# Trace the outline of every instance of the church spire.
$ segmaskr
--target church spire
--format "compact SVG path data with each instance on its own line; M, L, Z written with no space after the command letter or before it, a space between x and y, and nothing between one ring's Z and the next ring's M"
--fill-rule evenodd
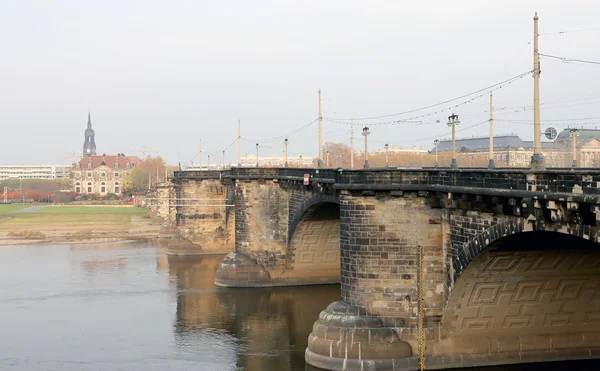
M87 128L85 131L85 139L83 147L83 156L92 156L96 155L96 151L95 136L94 130L92 129L91 118L91 114L92 113L88 112L88 119Z

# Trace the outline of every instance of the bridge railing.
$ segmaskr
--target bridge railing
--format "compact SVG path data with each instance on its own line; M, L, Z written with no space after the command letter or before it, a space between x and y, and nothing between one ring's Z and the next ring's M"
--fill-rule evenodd
M363 186L374 189L398 186L422 185L444 187L461 187L523 191L550 192L555 193L600 194L600 170L594 169L550 169L542 171L534 171L527 169L439 169L434 168L412 169L387 169L341 170L336 179L336 188L359 189Z
M325 169L303 168L233 168L230 173L226 177L237 179L282 179L295 180L299 181L303 180L305 174L309 175L311 181L317 181L329 183L334 183L338 172L336 169Z
M228 174L229 170L222 171L216 170L199 170L201 171L195 170L197 171L175 171L173 179L177 180L184 179L221 179L223 175Z
M325 169L303 168L234 168L226 171L176 171L173 179L273 179L302 181L307 173L312 183L316 182L334 184L337 189L431 189L440 190L462 188L561 193L600 195L600 169L549 169L542 171L533 171L529 169L504 168L500 169L473 168L467 169L435 168L386 168L364 169Z

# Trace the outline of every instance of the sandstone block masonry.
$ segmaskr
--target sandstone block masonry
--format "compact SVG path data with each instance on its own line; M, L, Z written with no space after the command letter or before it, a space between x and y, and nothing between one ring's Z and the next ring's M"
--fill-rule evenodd
M174 189L175 197L171 204L175 203L175 212L170 214L170 220L174 219L174 224L179 241L170 244L170 251L174 253L227 253L234 250L235 236L235 216L233 208L233 189L230 183L220 180L220 176L212 174L203 175L203 177L196 178L186 177L175 178L175 184ZM189 241L189 244L182 244L180 240Z
M313 193L311 187L289 183L281 184L277 179L249 180L235 180L236 251L225 258L217 273L215 284L222 286L274 286L304 284L339 283L339 209L336 203L337 198Z

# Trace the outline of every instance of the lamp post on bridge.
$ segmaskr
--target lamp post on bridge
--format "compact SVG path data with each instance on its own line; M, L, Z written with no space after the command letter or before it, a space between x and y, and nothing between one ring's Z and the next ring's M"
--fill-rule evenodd
M210 155L211 154L207 155L207 162L208 160L207 166L207 170L210 170Z
M329 150L327 150L326 153L326 167L329 167Z
M434 140L435 150L435 162L434 166L437 167L438 167L438 150L439 142L441 142L437 139Z
M284 140L285 152L285 162L284 166L287 167L288 167L288 144L289 142L287 138Z
M457 168L456 156L455 135L455 126L460 124L459 116L454 113L448 117L448 121L447 125L452 127L452 155L451 168Z
M389 167L389 163L388 159L389 161L388 152L389 144L386 143L384 146L385 150L385 167L387 168Z
M570 129L570 134L572 138L572 151L573 159L572 166L573 168L577 167L577 136L579 136L579 134L578 129L572 128L574 129Z
M369 129L366 125L363 129L362 134L364 136L365 140L365 155L364 168L369 168L368 157L368 136L370 133Z
M256 167L259 167L259 143L256 143Z
M223 149L222 154L222 170L226 169L225 168L225 152Z

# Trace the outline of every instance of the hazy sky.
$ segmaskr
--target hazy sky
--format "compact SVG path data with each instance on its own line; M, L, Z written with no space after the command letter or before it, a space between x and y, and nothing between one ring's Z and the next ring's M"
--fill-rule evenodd
M176 163L179 151L185 165L198 154L199 138L203 138L205 154L213 152L213 162L237 136L237 118L242 119L243 152L254 153L255 142L289 133L317 119L317 89L323 90L323 116L333 118L378 116L415 109L469 93L532 69L533 14L537 11L540 17L540 53L600 62L599 30L563 33L557 32L599 28L600 3L592 1L356 1L352 0L254 1L52 1L0 0L0 164L69 163L72 151L81 154L89 107L99 153L133 152L127 149L145 146L156 150L171 163ZM558 129L574 124L600 127L600 65L571 63L542 58L541 70L542 129L552 125ZM357 134L366 123L371 127L370 150L386 144L431 146L434 137L448 138L450 130L445 124L449 110L423 118L423 125L371 125L376 122L410 118L452 106L454 103L387 119L356 121ZM532 117L532 78L528 76L493 93L495 108L511 107L495 117L526 121L495 123L495 133L516 132L529 141L533 136ZM452 109L462 117L462 129L487 120L488 96ZM317 154L317 124L290 136L290 153ZM324 121L325 141L349 142L349 125ZM487 123L457 132L457 136L488 135ZM281 152L282 140L262 144L261 154ZM236 145L227 150L227 161L235 161ZM362 137L356 137L357 150L362 148Z

